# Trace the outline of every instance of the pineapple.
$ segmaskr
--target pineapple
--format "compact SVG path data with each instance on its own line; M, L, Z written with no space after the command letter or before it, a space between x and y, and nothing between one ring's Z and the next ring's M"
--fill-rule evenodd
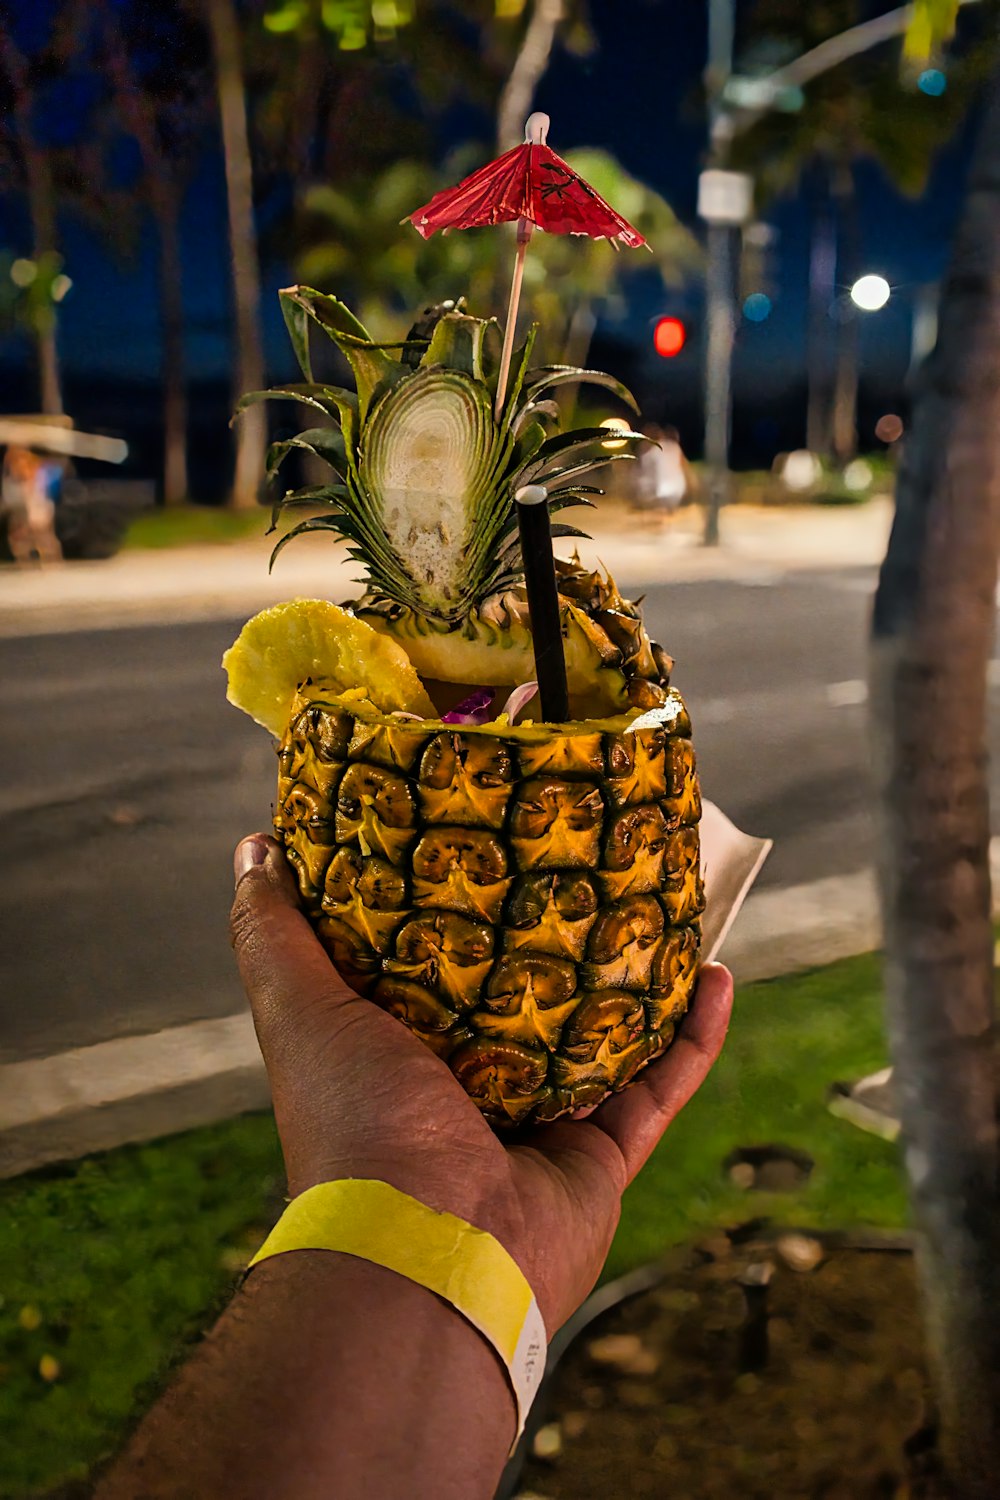
M632 400L611 376L561 367L529 368L531 336L514 359L508 396L497 419L495 326L451 309L430 323L425 340L378 346L337 300L295 287L281 301L307 383L270 392L316 405L339 421L272 448L272 471L295 446L319 453L336 469L336 483L279 500L320 510L281 537L274 554L303 530L326 529L343 538L366 571L363 595L345 609L322 601L296 601L256 616L227 655L231 699L280 737L275 823L317 934L348 983L401 1020L444 1060L495 1128L553 1119L618 1091L668 1045L688 1002L698 966L700 913L699 794L689 715L668 679L672 664L610 578L573 561L556 563L572 720L565 724L455 721L443 717L473 686L514 687L534 677L530 624L521 578L513 494L523 483L545 484L553 510L600 492L582 482L595 465L631 456L639 435L609 455L602 428L549 435L558 413L544 392L569 380L593 380ZM313 381L307 334L310 319L324 327L353 366L356 393Z

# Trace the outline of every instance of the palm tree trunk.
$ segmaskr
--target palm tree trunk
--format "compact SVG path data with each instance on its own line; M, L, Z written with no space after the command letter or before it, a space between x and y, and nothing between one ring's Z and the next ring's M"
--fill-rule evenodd
M126 126L137 142L142 159L148 196L158 235L164 451L162 477L162 496L165 506L183 502L188 496L187 443L187 407L183 349L184 315L179 221L182 198L177 163L166 158L159 138L156 107L132 73L129 55L114 10L108 3L103 7L104 33L103 56Z
M565 14L564 0L534 0L532 14L498 105L497 147L500 154L523 141L525 119L530 113L538 84L548 67L558 27Z
M187 499L189 491L187 460L187 403L184 362L184 314L179 226L180 198L174 184L163 180L154 185L152 201L158 228L161 325L164 447L163 466L163 502L168 506L182 503Z
M831 444L831 385L830 352L832 329L831 319L836 295L836 244L826 165L821 164L816 167L811 204L807 347L807 410L806 443L809 450L824 457L829 456Z
M253 202L252 167L248 136L245 83L243 74L240 31L234 0L206 0L207 15L213 42L225 164L237 347L236 394L264 386L264 363L259 319L260 276ZM256 505L263 482L266 441L266 420L261 406L251 407L237 425L236 460L231 502L237 510Z
M849 301L844 304L843 314L838 323L837 355L832 414L832 454L837 463L844 465L856 455L857 447L858 358L859 328L857 311ZM833 183L838 229L837 280L844 289L854 284L860 269L860 239L857 203L853 173L849 163L842 163L836 171Z
M577 302L567 327L562 354L562 362L580 368L585 367L596 327L597 319L593 304L589 297L581 296Z
M884 918L887 1013L920 1254L925 1313L939 1406L942 1455L953 1487L966 1500L995 1496L1000 1458L1000 1227L993 956L988 849L986 670L993 646L1000 523L1000 118L1000 74L996 76L942 297L939 342L918 376L912 427L898 481L896 518L876 597L871 654L873 760L879 801L880 884Z
M25 144L24 152L35 261L52 260L56 253L57 234L55 196L50 163L45 151ZM34 324L39 376L41 411L49 415L62 415L64 410L57 345L56 316L53 306L40 311Z
M32 119L32 100L26 60L15 45L6 26L0 25L0 59L10 83L32 231L33 253L36 262L54 257L57 247L57 222L55 196L50 162L47 154L35 141ZM41 411L49 415L63 415L63 406L56 339L56 322L54 310L50 306L36 317L33 330L35 337L39 377Z

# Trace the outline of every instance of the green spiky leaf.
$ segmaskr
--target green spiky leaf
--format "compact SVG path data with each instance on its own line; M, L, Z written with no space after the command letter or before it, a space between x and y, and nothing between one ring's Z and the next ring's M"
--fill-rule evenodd
M525 383L524 394L527 399L534 400L542 392L572 383L584 383L601 386L611 391L625 404L638 414L639 410L638 404L628 387L611 375L601 371L575 368L570 366L549 366L534 369Z
M250 406L267 400L282 399L294 400L319 410L326 415L342 419L345 408L356 413L358 409L358 399L356 393L346 389L313 383L303 384L290 383L273 388L246 393L237 402L234 414L234 421Z
M541 423L545 421L559 422L560 410L557 402L550 400L531 401L522 408L512 426L512 431L516 438L530 421Z
M537 336L537 327L533 325L529 330L524 342L519 348L513 351L509 368L506 393L501 414L501 421L508 425L512 425L525 403L521 398L530 359ZM496 395L497 384L495 379L490 382L492 393Z
M291 529L281 537L273 549L269 561L269 573L273 568L274 564L280 553L288 543L296 537L308 532L325 531L330 532L339 537L344 536L339 516L322 516L308 519L300 523Z
M279 295L300 364L309 380L308 325L310 320L326 333L349 361L355 380L360 414L363 421L373 400L407 372L407 367L386 352L388 348L404 349L405 342L389 345L376 344L361 323L339 299L302 286L284 289Z
M613 439L616 446L610 451L608 447L609 435L607 428L590 428L562 434L549 439L539 448L523 471L522 483L550 484L559 479L586 472L605 463L636 456L618 444L632 445L649 442L641 433L615 431Z
M314 486L286 492L273 503L269 532L274 530L283 510L310 506L315 507L326 506L334 508L340 513L345 501L350 501L350 491L346 485Z
M285 309L295 309L294 317L314 321L332 336L340 334L368 343L373 342L368 331L344 303L329 294L321 293L307 286L297 285L279 291L279 298L287 323L291 314Z
M309 316L305 308L298 299L294 298L285 291L280 291L279 302L297 361L306 381L313 382L313 376L309 346Z
M574 507L589 508L595 508L595 502L579 491L571 491L562 493L550 498L548 506L550 513L555 513L561 510ZM598 490L597 493L604 494L604 490Z
M484 347L487 334L491 325L482 320L457 312L450 312L443 315L435 325L429 345L421 361L421 366L425 368L437 365L464 372L477 381L485 381Z
M305 451L320 459L336 471L341 478L346 478L347 460L343 433L333 428L314 428L305 430L291 438L272 443L268 449L266 471L268 479L274 476L289 453L298 450Z
M590 496L602 492L586 478L594 467L635 457L639 433L614 434L615 450L607 450L607 430L591 426L552 436L560 411L547 392L576 381L600 385L634 407L628 388L604 372L553 366L530 368L534 329L513 356L500 419L494 416L500 338L496 323L471 317L460 307L445 312L401 342L378 344L339 299L300 286L281 293L284 316L306 381L247 395L239 409L269 396L299 401L336 417L340 431L317 427L271 446L268 463L272 476L294 448L314 452L333 466L338 483L289 491L274 508L322 507L327 514L306 518L279 539L273 557L291 540L307 531L324 531L347 542L349 555L365 565L369 594L439 620L459 623L492 592L518 584L521 566L513 495L525 483L540 482L548 488L550 512L591 504ZM313 323L321 327L351 364L357 392L313 381L308 336ZM577 527L558 522L552 529L556 537L585 537Z

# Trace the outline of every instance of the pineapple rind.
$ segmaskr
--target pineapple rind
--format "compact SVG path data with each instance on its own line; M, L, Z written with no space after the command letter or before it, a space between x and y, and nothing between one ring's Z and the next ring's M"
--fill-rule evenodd
M619 1089L665 1049L687 1007L697 970L702 893L697 822L701 807L688 716L674 689L652 723L630 731L636 713L564 725L452 725L382 713L359 697L305 683L296 696L281 747L275 827L296 872L304 905L329 953L350 983L398 1018L450 1065L485 1115L498 1128L557 1118Z

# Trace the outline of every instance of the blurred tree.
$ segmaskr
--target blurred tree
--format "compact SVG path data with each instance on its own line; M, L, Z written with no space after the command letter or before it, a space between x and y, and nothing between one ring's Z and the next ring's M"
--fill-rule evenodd
M401 161L375 178L349 186L316 185L304 195L296 273L301 280L345 297L376 336L394 337L417 306L463 295L479 316L502 308L494 287L509 276L510 237L498 229L471 230L424 240L402 220L441 186L460 178L478 164L464 151L439 173L420 161ZM665 286L676 286L699 265L699 247L660 195L625 172L612 156L597 150L568 151L566 159L651 241L653 258L618 253L605 241L545 234L535 236L526 264L522 308L541 327L541 349L555 361L585 364L597 316L617 317L624 312L624 289L629 277L655 269Z
M509 273L507 232L474 233L423 242L399 221L445 182L458 179L478 163L475 149L456 152L440 175L422 160L390 161L374 178L346 172L347 162L301 195L296 271L301 280L336 289L352 300L366 324L389 337L418 303L464 294L477 311L501 306ZM583 0L467 0L447 5L425 0L407 10L391 39L415 89L423 98L431 81L433 105L448 101L457 87L472 87L476 98L496 112L498 150L520 142L539 80L547 68L556 40L578 52L592 46ZM623 279L646 266L617 255L607 244L543 236L533 246L526 273L525 302L553 356L582 361L586 357L597 315L621 312ZM698 262L696 245L661 197L633 179L604 152L571 153L572 162L650 238L662 279L673 285ZM321 20L313 0L280 0L282 9L265 17L265 25L279 24L288 36L316 38ZM458 36L480 35L480 63L458 69L446 18L457 12L466 24ZM361 118L367 123L377 111L370 108ZM359 20L350 37L360 42ZM356 15L366 8L346 5Z
M952 138L990 64L989 47L973 44L959 57L949 60L945 92L933 98L915 88L915 81L886 62L885 48L862 54L814 79L791 112L766 114L733 144L732 163L755 174L760 199L766 201L807 183L812 221L808 326L809 405L807 442L844 464L857 449L857 319L846 292L863 269L855 170L858 160L873 159L900 191L917 197L925 187L935 153ZM751 17L751 38L741 58L741 73L769 73L778 65L858 23L864 17L860 0L823 0L807 8L796 0L758 0ZM828 353L831 330L836 342L835 372L831 381Z
M559 26L567 17L570 8L566 0L531 0L528 22L523 32L518 49L500 98L497 114L497 152L501 153L519 144L524 138L524 123L531 112L536 89L549 65ZM526 0L507 0L504 9L505 14L513 15L529 9Z
M142 165L136 189L145 200L156 225L159 256L159 287L161 324L164 449L162 483L164 504L181 503L189 494L187 462L187 406L184 363L184 310L180 231L180 215L187 177L199 144L207 80L204 54L193 22L183 11L164 12L101 0L98 55L110 87L110 100L124 130L135 140ZM178 55L186 60L183 68L176 65Z
M439 107L461 93L476 92L481 78L498 72L491 27L512 0L258 0L186 0L204 15L213 41L226 165L238 347L237 382L242 390L264 383L258 320L259 256L253 211L253 183L276 181L279 197L288 183L315 175L332 180L393 161L401 134L418 137L422 128L412 116L403 123L385 85L387 67L401 68L424 103ZM261 482L266 434L263 408L252 408L240 421L233 503L252 503Z
M30 55L18 45L12 24L0 24L0 69L7 101L0 99L0 145L3 151L3 187L15 184L26 194L31 227L33 259L39 291L59 273L58 242L54 162L43 124L44 92L42 85L53 64L51 35L35 55ZM36 294L26 309L37 352L41 411L50 414L62 414L63 404L57 349L55 306L51 298Z
M398 146L401 114L386 85L386 76L400 60L400 34L411 29L414 5L376 0L270 0L247 33L247 71L254 102L252 122L259 181L266 186L290 178L294 187L317 177L329 179L382 164Z
M399 140L405 136L411 156L431 156L436 148L432 124L458 97L497 118L499 99L512 98L515 139L520 139L535 86L548 61L557 26L563 44L578 52L592 44L581 0L451 0L267 0L258 25L247 34L247 69L255 100L253 115L256 163L265 172L307 183L310 179L337 182L386 168L398 158ZM538 16L545 24L539 47Z
M237 358L235 369L234 405L240 394L265 386L265 372L260 317L260 268L253 196L253 166L249 140L241 20L235 0L200 0L212 42L225 165ZM232 507L242 509L256 506L263 486L267 433L263 408L251 407L236 427L236 459L231 495Z
M56 337L58 305L71 285L59 251L59 211L68 209L77 219L91 225L114 250L123 251L132 236L134 221L129 196L107 166L108 122L103 106L106 98L105 81L96 61L94 14L88 0L50 0L45 4L9 11L0 27L0 192L16 193L26 200L31 236L31 255L17 258L12 269L17 279L16 323L29 331L37 350L42 409L58 415L63 407Z
M937 1397L938 1446L945 1470L944 1492L968 1500L988 1500L997 1493L1000 1458L1000 1143L998 1135L998 1056L989 845L987 670L994 648L1000 514L1000 65L996 65L940 304L938 343L916 378L911 426L898 479L895 520L875 600L870 659L872 748L879 811L879 872L884 925L887 1021L918 1242L926 1326ZM938 43L956 8L937 0L917 0L911 56Z

